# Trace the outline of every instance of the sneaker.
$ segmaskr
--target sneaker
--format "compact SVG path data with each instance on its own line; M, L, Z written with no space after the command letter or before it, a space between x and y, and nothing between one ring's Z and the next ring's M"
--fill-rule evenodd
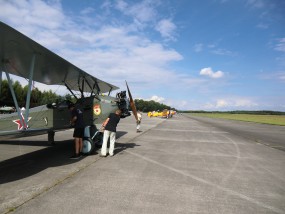
M72 159L79 159L80 157L80 155L78 154L74 154L74 155L69 158Z
M101 155L98 156L102 157L106 157L106 155L99 154Z
M114 154L109 154L110 157L114 156Z

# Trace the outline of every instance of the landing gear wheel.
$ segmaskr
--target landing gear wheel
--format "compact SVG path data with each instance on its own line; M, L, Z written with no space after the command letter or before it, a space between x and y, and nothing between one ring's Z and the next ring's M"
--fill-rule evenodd
M55 133L52 129L51 131L48 131L48 140L49 144L54 146L55 144L54 139Z
M88 155L92 153L94 151L95 145L95 144L91 138L87 138L83 140L83 145L82 152L84 155Z

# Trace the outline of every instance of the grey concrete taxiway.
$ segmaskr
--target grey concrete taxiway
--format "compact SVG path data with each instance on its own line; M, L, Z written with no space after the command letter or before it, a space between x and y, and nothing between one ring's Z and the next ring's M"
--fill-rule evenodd
M148 118L144 115L142 125L142 133L136 133L134 119L130 117L122 119L118 127L115 155L111 157L99 157L98 151L91 155L77 160L69 160L73 147L72 130L56 133L56 146L47 146L46 141L46 135L6 141L2 141L0 145L0 213L69 213L198 213L225 214L234 213L238 214L259 213L285 213L285 152L272 146L268 146L266 142L273 136L280 135L273 141L285 141L285 127L275 126L265 126L261 135L257 130L258 142L248 130L235 132L227 125L223 127L220 120L218 125L212 121L201 121L196 118L190 118L183 115L177 115L170 119ZM230 122L238 127L247 126L256 131L260 125L252 123ZM265 136L267 132L269 137Z

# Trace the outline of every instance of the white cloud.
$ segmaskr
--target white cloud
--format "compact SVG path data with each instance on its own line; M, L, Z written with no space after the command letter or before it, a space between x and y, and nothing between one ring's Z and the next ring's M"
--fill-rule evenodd
M1 6L0 19L16 28L25 34L87 72L101 79L116 85L122 86L125 79L142 84L153 85L154 83L167 84L172 80L177 78L175 73L168 69L167 65L171 62L184 59L179 53L172 49L167 48L160 43L153 42L143 35L136 32L125 23L121 25L111 22L92 25L87 25L89 22L82 25L77 25L78 16L65 16L64 12L61 8L60 2L55 2L35 1L6 1L0 0ZM138 4L130 6L123 1L119 1L119 8L126 13L130 14L140 21L145 22L151 21L156 15L153 4L149 1L144 1ZM89 6L80 16L90 16L88 13L93 11ZM102 10L106 9L111 9L112 5L110 2L105 4ZM30 14L30 19L24 19L26 14ZM37 24L31 21L31 17L36 20ZM115 17L109 17L110 20ZM22 25L26 29L24 31Z
M156 5L151 1L146 0L142 1L139 3L133 4L131 5L122 0L119 0L116 5L116 8L120 11L126 15L133 17L133 19L138 21L139 22L144 23L151 22L156 19L157 13L154 6Z
M220 49L212 50L211 49L211 53L218 55L230 56L234 56L237 54L233 52L225 49L219 48Z
M94 12L95 10L95 9L91 7L88 7L79 12L83 15L87 15Z
M268 27L268 24L260 23L255 27L262 29L268 29L269 25Z
M195 44L194 46L194 50L195 52L199 52L203 51L203 44L199 43L200 44Z
M278 73L274 73L273 76L274 79L279 79L277 80L281 81L285 82L285 72L276 72Z
M234 97L232 98L228 98L218 99L215 101L211 103L208 103L204 105L204 108L210 110L237 110L252 109L258 107L258 104L249 98Z
M263 8L265 5L264 0L247 0L247 4L252 7L255 8Z
M174 36L176 28L176 26L171 20L167 19L164 19L160 21L159 20L158 24L157 24L155 29L159 32L160 32L161 36L167 39L171 40L175 40L175 36Z
M277 41L280 43L276 44L276 45L274 49L278 51L280 51L285 52L285 38L282 38Z
M148 100L152 100L156 102L163 103L163 102L165 99L165 98L157 96L158 95L154 95Z
M175 34L176 28L177 28L175 24L171 19L167 19L165 18L158 21L160 19L159 14L156 7L160 4L160 1L156 1L146 0L134 4L128 3L124 0L120 0L116 2L115 8L120 11L125 15L131 18L132 18L133 24L134 25L136 30L142 30L140 31L146 30L144 29L148 27L153 28L159 32L162 37L167 40L175 40Z
M221 108L229 106L229 103L225 100L217 100L215 107L217 108Z
M127 13L128 5L125 1L121 0L118 0L116 6L117 9L125 13Z
M280 76L280 80L285 81L285 74L282 74L284 75Z
M285 81L285 71L270 71L272 72L263 73L260 75L262 79L270 80L274 80Z
M153 20L156 17L157 13L151 1L141 1L143 2L134 5L129 8L129 13L135 17L138 20L142 22L149 22Z
M20 27L24 30L23 24L24 22L24 26L31 25L42 28L49 29L54 29L60 27L65 18L64 14L62 12L61 5L56 1L51 2L37 1L21 1L13 0L9 1L1 0L0 3L1 7L0 12L0 16L2 20L8 20L10 24Z
M174 98L166 98L162 103L171 107L175 108L179 110L187 110L187 109L189 110L190 109L189 105L189 101L185 100L182 99L182 100L178 98L177 100L176 97L172 97Z
M207 67L209 68L205 68L201 69L200 74L201 75L207 76L211 78L218 79L216 78L220 78L224 76L224 73L221 71L217 71L215 72L211 69L213 68Z

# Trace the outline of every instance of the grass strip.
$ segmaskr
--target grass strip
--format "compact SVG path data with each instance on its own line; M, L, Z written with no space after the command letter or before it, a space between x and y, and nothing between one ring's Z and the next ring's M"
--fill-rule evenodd
M244 114L239 114L221 113L189 113L189 115L198 116L208 117L213 118L227 119L234 120L251 122L267 124L276 125L285 126L285 116L283 115L264 115Z

